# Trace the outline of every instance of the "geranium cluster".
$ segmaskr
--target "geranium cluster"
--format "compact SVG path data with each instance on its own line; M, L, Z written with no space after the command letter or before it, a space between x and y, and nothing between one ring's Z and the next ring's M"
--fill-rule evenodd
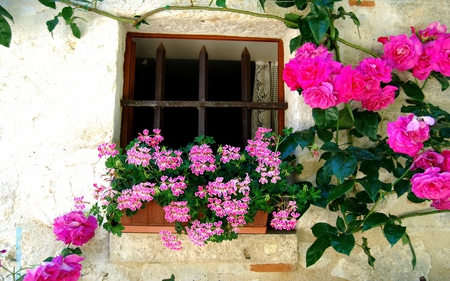
M295 229L297 218L301 215L297 212L297 206L295 201L289 201L287 205L288 206L283 206L276 211L272 212L273 218L270 223L270 224L272 228L280 230L284 229L288 230Z
M111 172L106 175L110 177L112 188L96 185L96 197L102 205L111 208L111 204L123 211L136 211L142 207L143 203L158 200L165 212L165 219L171 223L183 223L184 230L191 242L196 245L203 245L214 236L238 234L240 228L246 225L246 220L251 204L251 192L252 186L264 189L268 186L277 184L281 179L281 165L280 152L273 151L273 138L264 136L271 133L271 129L259 128L253 140L248 140L248 144L242 153L239 148L228 145L219 146L216 155L207 141L192 144L178 150L171 150L159 145L163 138L159 129L152 130L154 134L150 135L148 130L144 130L123 155L110 150L100 156L107 156L106 163ZM171 233L161 232L163 243L166 247L173 249L181 249L181 244ZM283 229L293 229L289 224ZM99 147L111 147L104 144ZM125 179L131 175L132 179Z
M384 45L384 54L382 58L392 67L402 71L412 71L413 76L421 80L426 80L433 70L445 76L450 76L450 61L448 53L450 52L450 33L447 33L447 27L437 22L429 24L424 30L417 30L411 26L412 34L409 38L406 34L402 34L395 36L381 37L377 40Z
M395 94L398 88L390 85L382 86L391 81L392 77L391 73L392 67L387 64L387 62L379 58L365 58L354 68L349 65L345 66L341 63L333 60L333 56L325 47L321 45L317 47L312 43L306 43L296 51L295 57L286 64L283 73L283 79L291 90L299 90L304 98L305 103L314 108L326 109L342 103L347 103L353 100L361 102L363 108L372 111L379 110L385 108L394 102L395 98Z

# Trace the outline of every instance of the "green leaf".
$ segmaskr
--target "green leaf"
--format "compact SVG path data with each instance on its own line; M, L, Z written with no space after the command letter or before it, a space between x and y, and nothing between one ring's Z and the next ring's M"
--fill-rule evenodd
M354 114L355 118L354 125L357 131L366 136L372 141L376 141L379 122L381 119L380 115L378 113L369 111L364 111L360 112L355 110Z
M364 251L364 252L368 257L368 264L373 267L376 259L372 256L370 252L370 248L368 246L367 238L363 237L362 238L363 241L362 248Z
M302 10L304 10L307 6L307 2L309 1L305 0L295 0L295 4L297 8L297 9Z
M333 138L333 133L331 131L327 130L317 130L317 134L318 138L324 142L330 142Z
M265 4L266 0L259 0L259 2L264 12L265 12Z
M331 168L329 164L327 166L328 161L325 165L320 168L319 169L316 174L316 184L320 187L326 186L331 183L332 175Z
M415 203L421 203L426 201L427 199L420 198L416 196L413 192L409 192L407 196L407 199L412 202Z
M56 7L55 0L39 0L40 3L50 8L56 9Z
M54 29L55 29L59 22L58 18L56 15L53 20L50 20L46 22L47 27L49 32L51 32L52 33Z
M2 16L0 16L0 44L6 47L9 47L10 45L11 40L12 36L11 28L9 24L6 19Z
M61 14L65 21L68 22L70 21L73 15L73 11L72 7L68 6L67 6L63 8Z
M378 178L373 178L365 177L357 180L361 185L367 193L373 202L375 202L379 191L382 189L382 184Z
M302 40L302 36L300 35L298 36L297 36L291 39L289 45L291 54L292 53L301 45Z
M331 163L332 173L342 182L347 177L353 174L355 171L357 167L358 162L356 156L343 153L341 153L336 155L331 158Z
M227 7L226 4L226 0L216 0L216 6L225 8Z
M284 159L292 153L299 145L302 149L310 145L314 142L315 136L315 132L314 128L309 128L311 129L296 132L291 134L284 139L280 144L278 149L281 153L281 159Z
M355 239L353 235L354 234L344 233L346 234L332 235L330 239L331 245L337 252L347 255L348 256L349 256L355 245Z
M339 112L337 108L336 107L332 107L324 110L323 109L315 108L312 110L312 114L316 125L320 130L331 128L334 128L337 123L339 116Z
M448 78L447 78L443 75L440 73L436 72L432 72L431 76L433 76L441 85L441 90L444 91L449 88L449 83Z
M81 34L80 30L76 24L77 23L71 23L70 25L72 32L73 36L79 39L81 38Z
M353 126L354 118L353 113L351 109L347 103L346 106L346 107L339 111L339 129L349 129Z
M14 22L12 15L5 9L0 5L0 16L1 16L5 17L9 19L13 22Z
M338 216L336 221L336 225L339 231L343 233L344 232L346 231L346 227L345 222L343 218Z
M295 5L295 1L293 0L276 0L276 4L280 7L287 8L287 7L291 7Z
M351 154L355 155L358 160L379 160L379 158L367 150L361 147L349 146L345 151L350 154Z
M397 182L394 187L394 191L396 192L398 197L402 196L405 193L409 190L410 186L410 181L408 180L401 180Z
M321 147L320 149L326 151L338 153L341 153L342 151L338 146L336 143L332 142L325 142Z
M341 184L337 186L330 189L327 201L330 202L340 197L349 191L354 187L354 182L352 181L346 181Z
M322 236L318 238L314 242L308 249L306 253L306 266L308 267L316 263L321 257L327 248L331 246L330 239L331 238L324 236Z
M383 229L384 236L385 236L388 241L391 245L391 246L395 245L400 238L404 235L406 231L406 227L404 227L400 225L395 224L394 221L390 220L390 221L386 223Z
M368 215L364 221L363 226L363 231L366 231L374 227L387 223L390 219L386 214L374 212L375 213L371 213L369 216Z
M405 231L405 233L402 237L403 243L405 244L407 243L409 245L412 257L411 263L412 265L413 271L416 265L417 261L417 260L416 256L415 251L410 238L408 234Z
M285 23L285 25L289 28L298 29L299 27L298 22L301 18L301 16L297 14L292 13L288 13L286 14L285 15L285 19L292 22L294 22L297 24L293 24Z
M403 84L400 86L404 89L403 90L407 96L415 100L422 101L424 100L424 95L420 87L415 83L411 81L408 81Z
M316 238L318 238L322 236L326 236L328 237L332 235L337 235L338 233L338 229L335 227L327 223L322 222L318 222L320 223L316 223L311 229L313 234Z
M306 17L306 19L312 32L314 39L317 44L319 43L326 33L330 26L330 20L326 7L316 5L315 3L314 3L310 5L311 10L310 12Z

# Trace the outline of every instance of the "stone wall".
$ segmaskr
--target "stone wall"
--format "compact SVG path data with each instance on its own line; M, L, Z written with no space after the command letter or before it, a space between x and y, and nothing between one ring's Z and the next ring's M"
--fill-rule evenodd
M33 265L58 252L63 246L62 242L55 242L51 224L54 218L70 210L73 196L85 195L86 199L92 199L92 183L97 182L102 172L102 162L98 160L96 146L103 142L118 141L120 129L120 103L123 80L122 72L125 33L134 29L128 25L95 14L78 11L89 23L78 21L82 34L82 39L73 38L68 26L59 25L51 36L44 23L57 13L34 0L3 1L2 5L14 16L13 37L10 48L0 47L0 154L4 160L0 163L0 249L7 248L10 253L6 265L13 265L16 227L23 227L22 246L23 264ZM448 241L450 231L448 214L404 222L415 246L418 260L414 271L410 264L409 248L396 245L392 248L377 229L364 233L377 260L375 268L368 267L365 254L356 249L349 258L328 249L323 257L315 266L305 269L305 252L314 239L309 228L318 221L335 221L335 217L317 208L311 208L300 220L296 234L245 235L237 240L218 245L209 245L201 249L189 247L180 252L174 253L162 248L156 235L128 234L121 238L113 237L99 229L94 239L84 246L83 280L161 280L174 274L177 280L408 280L419 280L420 275L432 280L448 280L450 245ZM409 25L424 28L429 22L440 21L449 26L450 1L387 1L364 1L361 7L352 5L357 1L344 1L336 3L356 13L361 20L360 39L356 29L349 19L339 25L343 38L380 52L381 48L376 39L380 36L410 32ZM151 25L141 27L140 32L224 35L281 38L285 43L285 62L289 59L288 42L297 33L272 20L234 14L200 11L181 12L164 11L147 20ZM142 1L120 0L106 0L98 3L100 8L115 14L131 16L166 5L190 5L188 0L148 0ZM286 117L286 125L300 130L311 126L310 110L304 105L300 96L285 89L289 108ZM386 198L383 208L394 215L418 209L402 198ZM441 93L437 84L433 81L426 89L430 99L450 111L449 91ZM229 6L259 12L258 1L227 0ZM344 62L354 62L362 53L344 47ZM273 1L266 1L266 12L283 15L285 11L276 7ZM390 108L384 112L385 121L397 118ZM197 0L196 5L208 4L209 0ZM250 259L243 255L243 250L250 251ZM300 161L306 161L306 157L300 156ZM401 100L394 108L401 106ZM428 208L425 203L420 208Z

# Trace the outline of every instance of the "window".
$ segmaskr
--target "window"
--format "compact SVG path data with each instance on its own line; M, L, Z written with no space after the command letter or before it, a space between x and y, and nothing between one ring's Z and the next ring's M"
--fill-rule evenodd
M198 36L127 33L124 72L125 78L124 86L122 120L121 147L124 147L144 129L161 128L165 145L172 148L183 146L190 142L198 135L213 135L217 143L243 147L252 134L252 117L255 124L261 113L274 117L273 126L277 131L284 127L284 111L287 107L284 98L280 68L283 64L282 40L277 39L212 36ZM276 82L271 82L275 92L274 98L266 98L262 101L253 97L255 87L271 87L255 81L255 76L262 73L259 61L264 61L266 70L271 63Z

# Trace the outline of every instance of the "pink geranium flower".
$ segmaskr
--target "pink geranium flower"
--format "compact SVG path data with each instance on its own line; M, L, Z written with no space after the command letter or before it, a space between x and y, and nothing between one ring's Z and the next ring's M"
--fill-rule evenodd
M88 218L82 211L73 211L60 217L55 218L54 223L54 228L53 233L57 236L56 240L62 241L66 244L72 244L76 246L81 246L88 242L94 235L95 230L98 226L97 219L91 215Z

